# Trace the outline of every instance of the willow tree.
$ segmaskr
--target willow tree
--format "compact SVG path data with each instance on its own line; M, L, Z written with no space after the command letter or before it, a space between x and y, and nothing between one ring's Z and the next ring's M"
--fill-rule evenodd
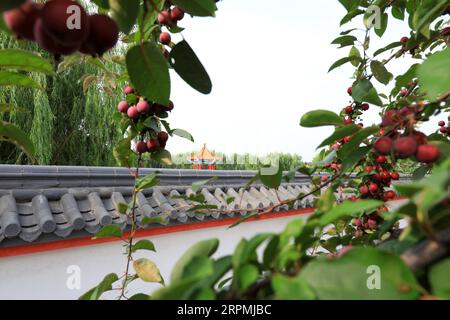
M99 90L98 86L105 86L103 77L104 73L100 72L101 66L85 63L76 63L81 57L72 57L66 61L56 61L48 54L33 43L18 40L0 32L0 48L16 48L39 52L42 56L54 61L54 64L59 66L52 75L32 74L33 79L44 89L36 89L24 87L0 87L0 99L4 104L16 106L7 114L0 115L1 119L9 121L25 131L30 137L35 149L36 161L40 164L79 165L114 165L115 161L112 155L112 147L119 137L119 132L113 124L112 114L115 109L115 102L116 88L108 85L108 90ZM30 163L30 159L23 156L22 151L7 143L0 141L0 163L19 163L26 164ZM120 64L113 64L107 67L110 73L121 68Z

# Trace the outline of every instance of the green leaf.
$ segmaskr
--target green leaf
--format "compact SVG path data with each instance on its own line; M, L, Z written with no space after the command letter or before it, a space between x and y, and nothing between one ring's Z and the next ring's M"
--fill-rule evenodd
M333 134L323 141L317 148L318 149L322 147L327 146L347 136L349 136L361 129L360 128L360 127L354 124L349 124L351 125L348 125L336 128Z
M123 166L130 167L131 167L133 163L135 158L135 154L132 152L131 147L131 141L128 137L119 141L113 150L113 154L118 163Z
M248 240L243 239L240 243L236 249L232 259L233 268L237 269L241 266L249 263L256 262L257 256L256 251L260 245L270 237L275 235L272 233L261 233Z
M136 272L140 279L146 282L164 283L163 282L163 280L160 274L160 272L158 268L154 262L145 258L141 258L133 262L133 266Z
M417 299L420 295L419 286L412 271L407 267L400 257L372 248L365 248L355 247L341 257L330 260L324 257L319 258L309 263L301 272L300 276L312 290L316 295L318 299L353 300L357 299L366 300L384 299L389 300ZM377 281L379 279L379 288Z
M329 211L324 214L320 219L320 225L325 226L338 220L344 217L354 216L363 212L369 212L383 205L383 201L371 200L361 200L356 202L348 201L344 201L343 203L336 206Z
M361 61L361 57L359 56L348 56L350 57L345 57L338 60L334 63L331 66L328 71L329 72L345 64L345 63L352 62L352 64Z
M384 64L379 61L373 59L370 65L370 66L375 78L381 83L387 85L393 78L393 74L388 71L384 65Z
M370 127L364 128L358 131L353 135L350 137L350 141L349 142L344 144L337 152L338 157L342 159L344 159L348 157L364 140L378 131L380 129L376 126L372 126Z
M359 1L351 0L339 0L339 1L345 8L348 12L352 11L358 8L359 4Z
M196 193L199 191L207 184L217 180L219 178L217 177L212 177L212 178L204 180L198 181L192 183L191 188L194 193Z
M19 148L30 158L32 162L36 162L35 155L35 150L34 146L32 142L23 130L16 126L12 124L6 122L0 121L0 141L4 141L9 142L15 144Z
M26 75L18 73L7 71L0 71L0 86L20 86L33 88L38 89L42 89L41 85L30 77Z
M355 36L349 35L344 35L332 40L334 41L330 44L339 44L341 48L346 46L353 45L356 40L357 42L357 38Z
M210 16L214 17L217 9L216 5L214 0L172 0L171 3L181 8L185 12L193 16L202 16L200 17Z
M382 13L381 17L380 15L380 20L381 24L379 28L375 27L374 29L376 34L381 38L385 32L387 28L388 24L388 21L389 17L387 13Z
M413 180L417 181L423 179L428 171L430 170L430 167L427 165L422 165L413 172Z
M149 174L144 177L138 179L136 186L137 189L142 190L148 189L160 183L158 179L156 179L157 173L155 172L150 174Z
M303 278L298 276L292 278L281 274L277 274L272 277L271 285L275 293L275 298L283 300L313 300L316 298L314 293Z
M140 240L132 246L131 251L134 252L135 252L139 250L147 250L156 252L154 244L150 241L145 239L144 240Z
M419 81L423 90L427 93L427 95L431 100L435 101L438 96L450 91L450 49L448 46L446 49L440 52L436 53L432 55L421 65L419 67L417 72L418 74Z
M430 271L428 275L432 290L432 293L437 296L444 299L450 299L450 278L448 275L450 268L450 258L448 258L432 266Z
M317 127L321 126L340 125L344 124L342 119L335 113L331 111L327 110L315 110L306 113L302 117L300 121L300 125L304 127Z
M374 52L374 57L375 57L382 53L392 49L398 47L402 46L404 43L400 42L396 42L392 43L387 46L377 50L377 51Z
M109 0L109 6L111 13L112 18L116 21L120 29L123 33L128 34L132 29L136 22L139 13L140 5L140 1L132 0Z
M156 152L157 153L152 154L152 159L166 165L170 165L173 163L171 155L169 151L165 149L162 149Z
M260 180L264 185L265 186L272 189L276 189L281 185L283 177L283 173L282 168L279 164L277 164L273 166L264 166L259 169L259 171L258 175Z
M107 226L103 226L95 235L94 239L108 237L122 237L123 233L119 225L105 225Z
M393 96L397 95L400 90L404 87L407 87L410 82L415 78L417 74L417 70L419 66L419 64L414 64L402 75L400 75L395 78L396 82L396 84L394 88L391 92L392 97Z
M372 148L371 146L364 146L366 147L361 147L353 150L353 152L352 152L342 160L341 172L345 172L350 169L369 153Z
M0 52L0 67L8 69L14 69L18 70L27 71L41 72L47 74L53 73L53 67L48 61L36 54L28 51L16 49L2 49Z
M352 46L349 53L349 57L355 57L359 58L357 60L356 58L351 61L350 61L353 66L357 67L359 64L361 60L361 55L358 49L354 46Z
M250 286L258 280L259 276L259 270L256 266L249 264L240 267L236 270L235 275L235 279L237 279L238 288L242 292L249 288Z
M358 81L352 88L352 95L355 100L359 102L366 102L380 106L384 105L383 104L377 93L376 89L375 89L372 84L369 80L363 79L365 80Z
M116 276L118 275L114 273L110 273L112 274L109 274L103 279L99 285L91 289L80 297L79 300L98 300L104 292L112 290L112 284L120 279Z
M184 253L182 257L176 263L172 270L171 277L170 275L171 282L175 282L181 280L184 270L189 263L196 257L210 257L217 250L219 243L219 239L211 239L205 240L199 242L194 245Z
M2 0L0 3L0 12L6 11L17 7L24 3L27 0Z
M204 256L200 255L201 256L194 256L185 267L182 275L180 279L193 277L197 278L201 278L210 276L214 271L214 264L212 260L208 256Z
M108 0L93 0L94 3L100 8L105 10L109 10L109 4Z
M136 89L149 100L165 105L169 105L170 89L170 79L168 65L159 48L153 43L147 42L131 48L127 53L126 58L127 68L131 81Z
M188 132L182 129L173 129L171 132L172 135L180 136L178 137L184 138L192 142L194 142L194 139L192 135Z
M117 206L117 211L121 214L126 214L128 210L128 205L125 203L118 203Z
M175 47L170 51L171 65L181 78L193 88L204 94L209 94L212 89L212 84L209 76L207 72L193 50L187 42L184 40L175 45Z
M158 224L163 225L167 225L168 223L167 219L164 219L164 217L145 217L140 221L141 225Z
M139 294L136 294L130 297L128 300L150 300L150 296L142 293L137 293Z

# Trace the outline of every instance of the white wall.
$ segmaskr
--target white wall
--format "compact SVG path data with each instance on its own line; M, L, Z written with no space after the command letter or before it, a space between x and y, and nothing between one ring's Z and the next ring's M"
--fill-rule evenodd
M126 261L120 241L110 243L25 255L14 257L0 258L0 299L76 299L82 294L99 283L107 273L114 272L120 275L124 272ZM225 227L210 228L150 237L148 239L154 242L158 253L144 251L138 254L153 260L159 267L164 278L169 279L171 268L184 251L199 240L211 238L218 238L221 242L216 256L220 256L232 253L239 240L244 237L248 238L260 232L277 232L282 230L288 221L300 217L298 216L287 217L248 222L229 230ZM72 265L79 266L81 271L81 288L69 290L66 284L69 275L66 270ZM136 281L131 287L133 291L150 293L159 286Z

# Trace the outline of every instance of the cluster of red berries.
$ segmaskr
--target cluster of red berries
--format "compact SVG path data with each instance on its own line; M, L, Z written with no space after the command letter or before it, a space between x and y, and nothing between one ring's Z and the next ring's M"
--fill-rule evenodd
M357 228L354 232L354 237L358 238L362 237L365 233L371 233L376 230L377 230L379 225L384 221L384 219L380 214L381 212L389 210L384 206L380 208L379 209L379 210L372 213L353 220L353 225Z
M163 112L169 112L174 109L174 105L172 101L169 101L169 104L166 106L156 103L152 103L142 97L140 99L136 93L135 89L128 85L124 87L124 92L127 96L132 94L134 98L129 100L134 100L131 105L126 101L119 102L118 107L119 112L126 114L131 119L135 120L142 116L155 115L161 114Z
M450 135L450 116L448 116L448 121L449 121L446 125L446 122L441 120L441 121L438 122L439 127L440 127L439 131L443 134L448 135Z
M41 48L51 53L63 55L69 55L77 51L94 56L101 56L107 51L115 46L118 40L119 32L116 22L107 15L100 14L88 15L85 10L77 1L71 0L49 0L45 4L35 3L31 0L29 0L21 6L4 12L4 20L6 25L18 38L32 41L36 41Z
M167 9L162 11L158 14L157 19L158 23L169 28L175 27L178 21L182 20L184 18L184 14L183 10L176 6L171 7L170 1L166 2ZM168 46L171 42L171 37L170 33L166 32L161 32L159 38L160 43Z
M123 91L129 101L136 102L130 105L127 101L120 101L118 105L118 111L125 115L132 121L136 122L143 119L153 116L157 116L164 112L172 111L174 107L173 101L170 101L168 106L150 102L143 97L140 97L134 88L129 85L126 85ZM147 141L141 140L136 143L136 151L141 154L148 152L156 152L165 148L169 137L168 132L161 131L152 135L150 132L154 129L146 129L150 134Z

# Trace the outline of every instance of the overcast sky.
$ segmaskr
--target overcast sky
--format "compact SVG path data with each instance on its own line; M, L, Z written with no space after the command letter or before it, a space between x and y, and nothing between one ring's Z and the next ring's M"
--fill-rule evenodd
M218 4L219 8L216 18L186 18L179 24L187 29L182 34L194 49L213 80L213 92L209 95L203 95L190 88L177 75L173 74L172 100L175 104L175 109L170 118L172 127L185 129L192 133L196 141L195 145L178 137L170 141L169 148L172 153L198 150L204 142L212 149L228 153L251 153L262 155L271 152L283 152L298 153L306 160L310 161L315 154L315 147L332 132L332 128L307 129L299 126L299 120L302 114L312 109L327 109L337 112L350 102L346 90L351 84L352 67L348 65L327 74L328 67L335 61L347 55L350 48L340 49L329 44L341 31L351 28L352 24L339 28L339 22L346 10L335 0L225 0ZM378 49L407 35L407 30L401 21L393 20L390 24L383 40L373 35L373 45ZM411 59L401 59L390 64L388 69L395 74L407 70L411 63ZM379 108L372 106L365 116L365 124L369 125L378 121ZM378 85L380 92L390 92L382 85ZM428 125L428 131L436 127L435 123ZM361 27L360 20L355 19L356 26ZM364 32L359 31L355 36L362 37Z

